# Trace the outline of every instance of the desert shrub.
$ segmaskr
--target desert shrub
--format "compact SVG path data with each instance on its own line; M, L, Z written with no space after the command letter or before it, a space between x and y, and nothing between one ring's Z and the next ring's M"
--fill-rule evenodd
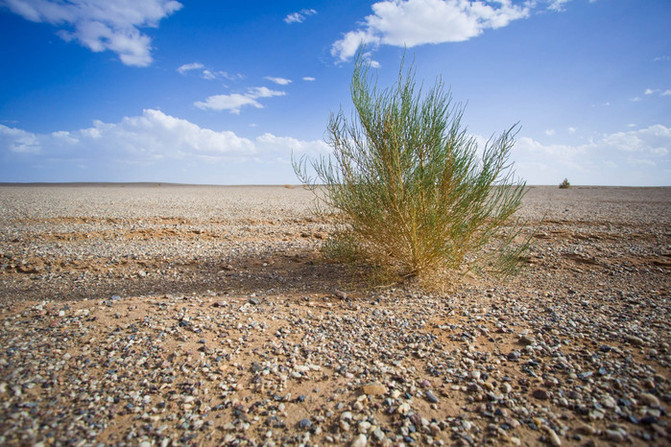
M570 184L566 177L559 185L559 188L562 189L566 189L570 188Z
M418 276L440 277L434 273L459 270L465 266L481 268L486 266L503 273L512 272L519 264L519 256L527 244L512 244L520 229L519 223L510 218L520 205L525 189L524 182L517 181L508 161L517 127L513 127L490 139L480 151L475 138L468 135L462 124L463 106L455 105L440 79L425 93L416 84L412 66L406 71L402 62L397 80L390 88L380 89L370 70L370 65L359 52L350 85L354 111L351 120L347 120L342 110L331 115L327 129L327 141L333 149L332 155L314 159L303 158L293 163L296 173L303 183L311 185L327 212L335 216L336 230L325 246L328 253L348 262L359 261L378 266L401 277Z

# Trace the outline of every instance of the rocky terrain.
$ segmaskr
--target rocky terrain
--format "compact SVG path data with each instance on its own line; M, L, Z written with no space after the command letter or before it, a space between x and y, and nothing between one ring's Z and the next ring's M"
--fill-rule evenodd
M321 260L318 249L330 232L329 224L311 216L312 193L297 187L216 187L136 184L130 185L0 186L0 445L426 445L671 445L671 188L530 188L519 214L533 236L525 269L509 281L468 275L444 292L424 292L413 284L378 285L348 268Z

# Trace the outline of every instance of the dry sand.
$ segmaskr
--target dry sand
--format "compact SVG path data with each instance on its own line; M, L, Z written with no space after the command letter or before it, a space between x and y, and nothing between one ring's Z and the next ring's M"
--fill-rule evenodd
M671 362L671 188L531 188L518 215L536 231L525 270L509 282L469 277L453 292L426 294L409 284L377 288L344 267L321 261L318 251L331 228L310 216L312 194L298 187L218 187L149 185L0 186L0 445L264 445L297 444L410 445L549 444L553 445L670 444Z

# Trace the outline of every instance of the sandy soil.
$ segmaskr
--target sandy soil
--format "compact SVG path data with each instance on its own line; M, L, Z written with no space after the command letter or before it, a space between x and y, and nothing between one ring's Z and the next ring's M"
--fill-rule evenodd
M0 445L183 445L364 444L479 445L485 443L523 445L671 444L668 409L671 398L671 188L530 188L519 215L535 233L525 270L511 281L468 277L451 292L427 294L409 284L378 288L345 267L324 262L318 253L331 228L311 216L312 195L299 187L217 187L161 185L72 185L64 186L0 186Z

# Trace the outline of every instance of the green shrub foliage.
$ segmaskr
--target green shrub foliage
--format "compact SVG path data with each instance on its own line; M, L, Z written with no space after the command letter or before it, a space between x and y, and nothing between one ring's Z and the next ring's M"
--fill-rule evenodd
M524 182L517 181L508 161L517 127L513 127L490 139L481 150L474 137L468 135L462 124L463 106L454 105L440 78L425 94L416 84L413 67L406 71L402 62L397 80L390 88L380 89L362 52L357 57L351 84L351 95L355 111L349 121L342 111L331 115L327 130L327 141L334 151L331 156L310 160L303 158L293 165L302 182L312 186L327 211L335 215L337 230L326 245L329 253L350 261L358 261L377 266L402 277L431 274L441 271L458 271L465 267L491 267L494 271L508 273L515 270L527 243L513 244L520 230L519 222L511 218L520 205L525 189Z

